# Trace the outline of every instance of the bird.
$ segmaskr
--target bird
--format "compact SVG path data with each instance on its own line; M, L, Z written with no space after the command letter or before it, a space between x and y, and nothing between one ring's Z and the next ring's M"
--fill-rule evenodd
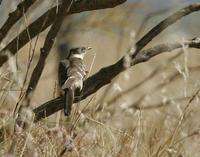
M71 112L72 105L74 100L74 96L76 92L80 93L83 87L83 83L86 78L87 72L86 67L83 61L86 51L90 50L92 48L90 47L78 47L74 48L71 48L69 51L68 55L65 59L61 60L59 64L58 75L59 84L61 88L61 95L65 96L64 97L64 112L65 116L69 116Z

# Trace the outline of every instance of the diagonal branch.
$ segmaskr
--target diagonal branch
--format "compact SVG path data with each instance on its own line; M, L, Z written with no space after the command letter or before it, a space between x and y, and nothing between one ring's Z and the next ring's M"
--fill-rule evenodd
M23 1L17 5L17 9L14 11L10 13L9 12L9 16L8 18L1 28L0 31L0 42L4 39L8 32L12 27L23 15L30 7L36 0L25 0Z
M157 25L154 27L145 35L136 43L136 51L133 55L132 58L134 58L139 52L142 49L153 39L164 30L168 27L173 24L177 21L181 19L183 17L196 11L199 11L200 9L200 3L196 3L198 4L193 4L186 7L176 12L162 21Z
M73 0L67 1L63 0L63 3L59 10L55 20L49 31L47 35L44 43L43 48L41 48L40 52L40 56L37 64L33 71L26 93L25 97L28 98L29 95L32 90L33 92L36 87L40 78L45 65L46 58L47 58L52 48L56 37L64 20L64 19L66 16L66 10L70 11L69 10L73 4Z
M76 102L80 101L84 99L97 91L102 87L108 84L112 81L112 79L125 70L124 66L123 65L123 58L116 63L107 67L102 68L101 70L92 76L88 78L85 82L85 86L83 91L83 95L76 100L74 101ZM141 63L145 62L149 60L153 57L160 54L167 52L172 51L179 48L182 48L183 44L191 48L195 48L200 49L200 38L196 38L191 40L181 44L182 43L174 43L162 44L140 52L133 61L133 65L131 66ZM58 111L62 109L64 101L63 97L59 97L55 99L54 99L43 104L33 110L35 114L35 123L43 118L47 117Z
M114 97L107 101L107 104L110 105L115 102L123 96L137 89L146 83L154 77L161 71L165 69L169 62L171 62L179 57L182 53L182 52L177 53L176 55L169 58L164 62L164 65L163 62L160 64L158 64L156 68L145 78L135 85L119 93Z
M30 34L28 35L26 30L23 31L4 48L2 49L4 50L0 51L0 66L2 66L4 62L6 62L8 58L8 56L6 55L4 55L3 51L8 50L14 55L20 49L29 42L30 38L29 40L29 35L31 39L33 38L41 32L45 30L46 28L50 26L55 19L57 14L56 12L57 8L57 6L49 10L41 16L38 19L28 26L29 33ZM76 1L74 5L71 8L68 13L66 11L65 15L66 15L88 11L101 9L112 8L117 6L125 2L127 0L89 0L91 1L86 0L82 0L80 1ZM45 25L43 27L43 21L45 21ZM61 6L59 4L58 8L59 10Z
M148 60L157 55L174 50L180 48L184 45L185 45L191 48L195 48L200 49L200 39L198 38L197 38L181 43L162 44L146 50L140 51L143 48L154 38L166 28L184 16L185 16L195 11L200 10L200 3L192 5L191 5L177 12L166 19L156 26L145 35L142 39L137 42L136 47L137 45L136 53L131 56L132 66L140 63L148 61ZM94 93L102 87L110 83L113 79L115 77L126 69L124 65L125 56L117 62L116 63L109 66L103 68L98 72L89 78L85 81L85 85L82 96L75 100L75 102L81 101L90 95ZM35 119L34 121L36 122L44 118L49 116L63 108L63 98L61 97L57 97L59 98L54 99L43 104L33 110L35 114ZM26 44L27 41L25 37L24 40L20 40L24 43L22 44L20 43L21 47ZM3 63L1 57L0 59L0 65L2 65L6 60L4 57ZM35 35L32 31L31 38L40 32L35 33ZM14 53L15 55L16 51L10 51ZM106 2L102 2L103 5ZM13 50L11 49L8 47L9 50ZM97 3L98 0L96 0ZM1 134L0 137L2 137ZM95 5L94 3L93 6ZM1 130L0 133L2 132Z
M148 13L144 18L141 23L138 30L137 29L136 38L140 36L140 35L143 31L146 25L150 19L158 15L160 15L168 11L169 11L170 8L167 8L160 10Z
M147 61L153 57L164 52L172 51L173 50L179 48L181 48L184 44L192 48L200 48L200 41L198 37L194 39L181 44L181 43L164 44L156 46L150 49L140 52L140 50L146 46L149 42L165 29L169 26L174 23L181 18L195 11L196 11L200 10L200 3L190 5L184 8L170 16L151 29L149 32L136 43L136 52L131 56L132 60L132 66ZM125 70L124 64L125 56L124 55L119 61L112 65L103 68L98 72L94 75L87 79L85 83L85 86L82 97L78 99L79 101L94 93L102 87L110 83L114 77L118 76L117 75ZM35 121L37 121L50 115L56 112L61 109L62 109L63 105L63 97L59 97L46 103L34 109L33 111L35 114Z

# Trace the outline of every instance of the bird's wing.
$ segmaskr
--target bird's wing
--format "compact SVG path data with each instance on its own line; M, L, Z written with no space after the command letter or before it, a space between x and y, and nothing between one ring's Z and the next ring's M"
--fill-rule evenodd
M69 77L71 78L67 78L67 79L63 84L61 88L64 90L64 89L68 88L72 88L73 85L75 81L75 78Z
M62 87L62 86L68 78L67 73L70 63L69 62L67 59L62 60L59 64L58 75L58 79L60 87Z

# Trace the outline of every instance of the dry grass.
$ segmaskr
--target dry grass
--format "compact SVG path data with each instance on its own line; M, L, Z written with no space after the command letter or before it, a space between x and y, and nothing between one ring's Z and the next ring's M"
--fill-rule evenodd
M200 129L199 120L200 116L199 99L199 61L200 57L197 51L183 47L182 49L172 54L167 54L159 56L147 63L135 67L122 73L111 85L99 91L99 92L73 107L72 116L69 118L64 117L62 112L35 124L29 121L30 126L25 131L19 128L15 128L16 134L13 134L14 123L13 116L13 107L19 100L19 96L26 88L27 84L23 81L25 77L28 81L30 76L24 72L29 64L27 60L31 54L21 53L18 57L19 68L15 68L15 60L11 60L11 62L0 71L0 103L0 126L4 126L8 133L5 140L0 145L0 156L9 157L16 156L23 157L57 157L61 156L72 157L190 157L199 157L200 153ZM101 67L111 63L122 55L121 51L127 48L130 44L129 37L132 31L131 23L127 31L120 34L116 34L112 32L108 35L109 27L105 24L97 24L92 21L98 14L91 17L86 24L90 25L94 30L84 32L84 26L79 33L74 33L75 27L69 35L70 41L76 45L83 45L92 46L94 54L88 54L86 61L89 68L94 56L96 55L92 68L91 75ZM57 54L55 48L48 60L46 67L41 80L33 96L32 106L38 105L56 96L56 62ZM38 51L43 41L42 36L38 41L35 50ZM108 11L108 17L113 19L116 23L116 16ZM35 53L32 65L36 62L39 54ZM103 25L103 30L99 31L96 26ZM20 51L28 51L30 45ZM33 67L31 67L27 70L31 72ZM78 39L81 33L82 39ZM174 57L176 53L181 53ZM165 33L162 37L166 37Z
M55 123L55 120L47 121L45 120L36 124L31 124L27 130L22 130L18 128L16 136L12 136L11 110L5 107L6 100L9 96L6 91L1 91L1 98L5 97L5 101L1 100L1 126L10 123L9 129L11 130L5 141L0 145L1 149L1 156L10 153L19 156L48 156L84 156L82 157L91 156L104 156L108 157L110 156L123 157L127 156L154 157L171 157L199 156L199 149L200 142L199 137L200 133L198 120L199 118L199 102L198 95L199 93L198 76L195 71L187 71L191 74L186 76L185 71L186 66L184 59L184 55L177 55L174 61L177 64L167 67L168 63L164 64L162 68L159 68L155 76L143 83L136 89L125 94L119 95L125 88L120 82L123 80L129 82L130 78L125 77L124 75L131 75L131 71L121 75L121 76L110 89L111 94L106 96L103 102L98 100L101 95L95 95L89 98L82 103L74 106L73 112L71 117L66 119L61 112L61 119ZM175 74L177 78L161 85L156 81L163 77L165 73L163 80L167 80ZM139 101L133 99L135 92L140 92L137 99L143 98ZM118 95L118 99L113 102L108 100L115 98L115 95ZM160 103L160 107L147 108ZM12 145L14 138L16 141L14 151ZM104 107L99 109L99 103ZM141 107L134 108L133 104ZM8 76L9 70L4 75ZM9 89L7 86L3 88ZM180 97L179 100L175 98Z

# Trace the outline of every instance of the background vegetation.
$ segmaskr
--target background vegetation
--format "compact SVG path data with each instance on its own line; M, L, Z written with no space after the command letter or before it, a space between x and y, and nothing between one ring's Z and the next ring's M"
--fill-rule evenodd
M55 1L26 0L22 1L2 0L0 7L1 24L0 29L0 114L1 137L0 150L0 156L11 157L15 156L46 157L54 156L89 157L165 157L200 157L199 102L199 71L200 67L199 62L200 56L198 52L200 47L199 16L200 5L197 1L171 0L146 0L139 1L127 0L93 0L89 2L85 0L73 1ZM57 82L57 68L59 61L65 57L69 49L78 46L92 46L92 51L86 55L85 62L89 72L81 98L74 104L71 116L65 118L62 110L63 102ZM152 28L156 28L149 36L145 36ZM40 48L44 48L45 52L43 54ZM154 27L163 20L160 26Z

